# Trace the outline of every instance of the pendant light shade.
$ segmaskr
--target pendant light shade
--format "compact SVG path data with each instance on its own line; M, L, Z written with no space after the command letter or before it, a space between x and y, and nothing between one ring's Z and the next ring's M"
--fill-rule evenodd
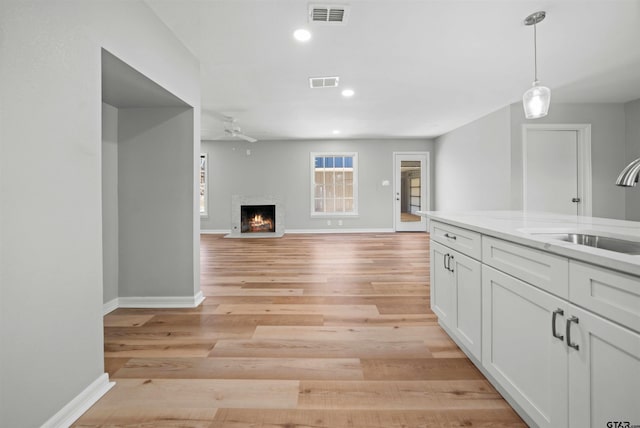
M523 105L526 119L537 119L546 116L548 113L550 103L551 95L550 89L544 86L540 86L537 81L534 81L532 87L525 92L523 96Z
M531 88L526 91L523 96L523 105L526 119L535 119L547 116L551 98L551 92L549 88L544 86L540 86L537 75L537 39L536 24L542 21L546 16L546 12L540 11L527 16L524 21L525 25L533 25L534 29L534 80Z

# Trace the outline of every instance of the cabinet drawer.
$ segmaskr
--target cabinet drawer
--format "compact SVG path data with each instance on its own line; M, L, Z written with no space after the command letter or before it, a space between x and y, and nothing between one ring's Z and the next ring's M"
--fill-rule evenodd
M569 264L568 259L534 249L487 236L482 236L482 261L486 264L525 281L560 297L568 298L568 278Z
M470 257L481 260L481 234L465 229L431 220L430 231L430 235L431 239Z
M601 268L575 261L570 261L569 301L590 310L595 313L634 330L640 332L640 278Z

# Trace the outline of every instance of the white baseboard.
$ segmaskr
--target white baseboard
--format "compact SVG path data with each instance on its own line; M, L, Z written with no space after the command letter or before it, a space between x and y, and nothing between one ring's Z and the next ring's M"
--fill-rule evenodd
M205 299L201 290L195 296L169 296L147 297L118 297L118 307L123 308L191 308L199 306Z
M115 298L103 304L103 316L113 311L119 307L119 298Z
M73 424L76 420L94 404L115 385L115 382L109 382L108 374L103 373L80 393L68 403L59 411L43 424L41 428L67 428Z
M224 230L222 229L202 229L204 230L200 230L200 234L223 234L225 235L231 233L231 230L229 229Z
M287 229L284 233L299 234L325 234L348 233L392 233L396 231L392 228L339 228L337 229ZM200 231L201 234L230 234L231 230L205 229Z
M119 297L103 304L103 316L119 308L191 308L199 306L205 299L201 290L196 295L192 296L142 297Z
M288 229L285 233L298 234L326 234L349 233L391 233L395 232L393 228L373 228L369 229L365 228L341 228L337 229Z

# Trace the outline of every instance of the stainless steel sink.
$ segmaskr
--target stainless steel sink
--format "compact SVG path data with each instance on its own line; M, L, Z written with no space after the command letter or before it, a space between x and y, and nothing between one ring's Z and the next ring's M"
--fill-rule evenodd
M564 241L580 245L583 245L626 254L635 255L640 255L640 242L626 240L589 234L573 233L542 233L537 235L543 235L550 238Z

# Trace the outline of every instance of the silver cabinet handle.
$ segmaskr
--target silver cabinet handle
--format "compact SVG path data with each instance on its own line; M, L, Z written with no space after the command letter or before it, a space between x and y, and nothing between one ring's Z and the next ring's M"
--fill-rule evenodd
M564 336L562 335L557 334L556 329L556 319L557 315L564 315L564 311L562 309L558 308L553 312L552 319L552 336L562 341L564 340Z
M577 324L579 323L579 319L574 316L569 317L566 322L566 326L567 346L568 346L576 350L579 350L579 345L571 342L571 323L573 322Z
M449 271L453 273L454 271L453 267L452 269L451 266L451 261L455 259L454 258L453 256L450 256L449 263Z
M446 233L443 235L447 238L449 238L455 240L458 238L454 235L451 235L447 233Z
M449 254L445 254L443 258L444 266L445 269L449 271L450 270L448 264L448 263L450 256Z

